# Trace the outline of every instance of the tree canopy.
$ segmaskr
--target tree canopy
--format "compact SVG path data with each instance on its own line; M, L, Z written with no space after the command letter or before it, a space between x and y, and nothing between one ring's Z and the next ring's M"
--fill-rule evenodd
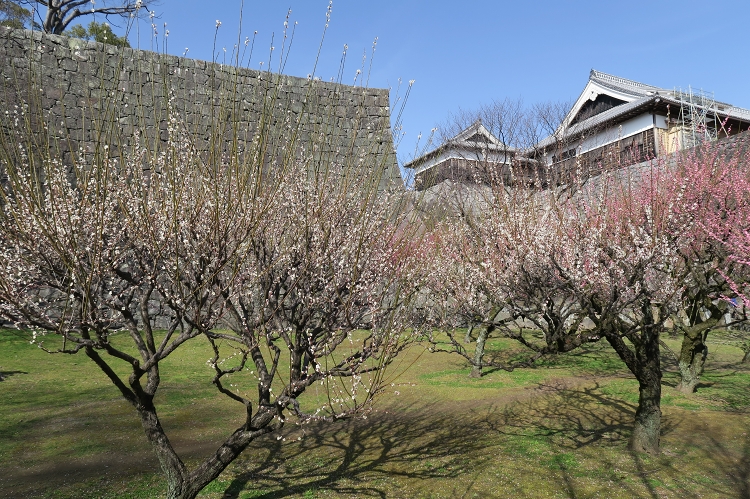
M9 0L0 0L0 25L20 29L26 28L33 21L31 11L23 7L16 2Z
M104 15L108 20L110 16L130 16L148 12L148 6L141 0L100 0L100 4L90 0L0 0L0 10L16 13L14 17L9 18L14 22L16 27L24 27L28 24L23 21L23 15L27 15L30 22L36 16L41 22L40 29L53 34L60 34L68 28L73 21L80 17L95 14ZM19 13L24 14L19 18ZM19 26L18 20L22 21Z
M126 36L120 37L113 33L109 23L99 23L95 21L91 21L86 28L79 24L74 26L70 29L69 34L74 37L117 46L130 47L129 43Z

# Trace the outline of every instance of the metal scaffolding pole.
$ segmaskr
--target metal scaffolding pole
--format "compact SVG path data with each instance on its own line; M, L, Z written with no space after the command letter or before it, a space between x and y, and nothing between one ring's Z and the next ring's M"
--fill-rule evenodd
M716 141L718 129L716 121L716 115L717 107L713 92L706 92L702 90L695 90L689 86L687 90L679 89L674 89L674 97L680 101L680 118L682 122L682 148L689 148L697 146L705 142Z

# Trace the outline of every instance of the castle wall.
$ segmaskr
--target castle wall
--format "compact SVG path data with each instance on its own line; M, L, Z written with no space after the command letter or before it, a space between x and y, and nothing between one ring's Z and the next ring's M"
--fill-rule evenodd
M175 117L190 137L192 144L207 157L253 150L253 141L261 137L266 141L264 153L270 163L291 151L304 161L312 158L327 165L382 168L389 183L401 185L390 127L389 93L387 89L372 89L311 80L147 51L112 46L68 37L0 27L0 102L2 109L13 111L16 106L29 106L33 119L44 116L48 140L68 162L79 148L90 152L104 141L111 145L111 155L130 143L137 131L155 147L166 142L170 118Z

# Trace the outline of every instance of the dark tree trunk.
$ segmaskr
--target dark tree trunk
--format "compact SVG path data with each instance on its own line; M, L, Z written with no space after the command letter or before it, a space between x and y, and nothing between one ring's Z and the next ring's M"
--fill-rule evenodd
M486 341L490 334L495 330L495 326L491 325L480 329L477 338L472 370L469 377L479 378L483 375L482 370L482 361L484 354Z
M629 445L631 450L653 454L659 454L661 419L660 405L662 372L660 365L660 349L659 340L661 324L655 323L650 302L646 301L642 305L641 310L643 315L640 332L627 335L633 345L633 349L629 348L623 339L621 333L615 327L605 333L605 337L636 378L639 384L639 401L635 416L635 422Z
M472 340L472 333L475 327L474 323L470 323L465 336L464 339L464 343L470 343Z
M188 473L184 464L174 450L161 425L155 409L151 403L136 405L144 431L156 454L167 481L167 498L172 499L181 499L194 498L199 490L192 492L187 485Z
M218 477L231 462L256 438L273 430L270 425L276 410L262 410L255 415L247 426L238 429L216 450L214 454L193 470L189 471L174 450L160 423L154 406L149 402L137 404L136 409L140 417L146 435L159 460L162 469L167 479L167 499L194 499L202 489Z
M723 300L715 304L703 294L694 298L685 310L689 326L681 328L683 332L683 340L678 364L681 380L676 389L688 395L694 393L703 371L708 351L706 341L709 331L717 327L721 322L725 314L727 305ZM709 316L704 318L705 313Z
M677 385L677 389L683 393L688 394L694 393L703 371L708 352L706 341L707 335L712 326L703 323L685 329L683 339L678 365L681 378L681 382Z
M654 372L650 371L639 379L639 400L635 418L635 423L629 446L633 451L655 454L659 453L661 418L660 402L661 394L661 371Z

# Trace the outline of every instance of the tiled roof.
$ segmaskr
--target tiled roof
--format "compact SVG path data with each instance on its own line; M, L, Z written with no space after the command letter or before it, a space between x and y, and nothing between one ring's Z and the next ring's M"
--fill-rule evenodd
M660 91L666 92L667 90L653 86L601 72L591 69L589 80L594 81L600 85L607 88L635 96L641 97Z
M670 105L679 106L685 102L686 94L677 90L671 90L649 85L601 72L592 69L589 80L602 87L633 96L635 100L614 107L608 110L567 127L561 137L572 137L621 116L626 115L640 108L660 101ZM750 110L733 106L725 103L716 102L716 107L712 109L717 115L750 121ZM535 148L544 148L555 144L560 138L560 134L549 136L538 143Z
M657 96L645 96L631 102L617 106L568 127L563 136L566 137L574 136L581 132L597 126L610 120L634 110L655 100ZM556 143L560 137L552 135L537 143L536 148L542 148L550 146Z
M455 136L433 149L403 165L404 168L411 168L418 169L421 164L447 151L463 149L473 151L480 151L504 153L513 153L518 152L516 148L505 145L496 137L482 124L481 120L477 120L468 127L460 132Z

